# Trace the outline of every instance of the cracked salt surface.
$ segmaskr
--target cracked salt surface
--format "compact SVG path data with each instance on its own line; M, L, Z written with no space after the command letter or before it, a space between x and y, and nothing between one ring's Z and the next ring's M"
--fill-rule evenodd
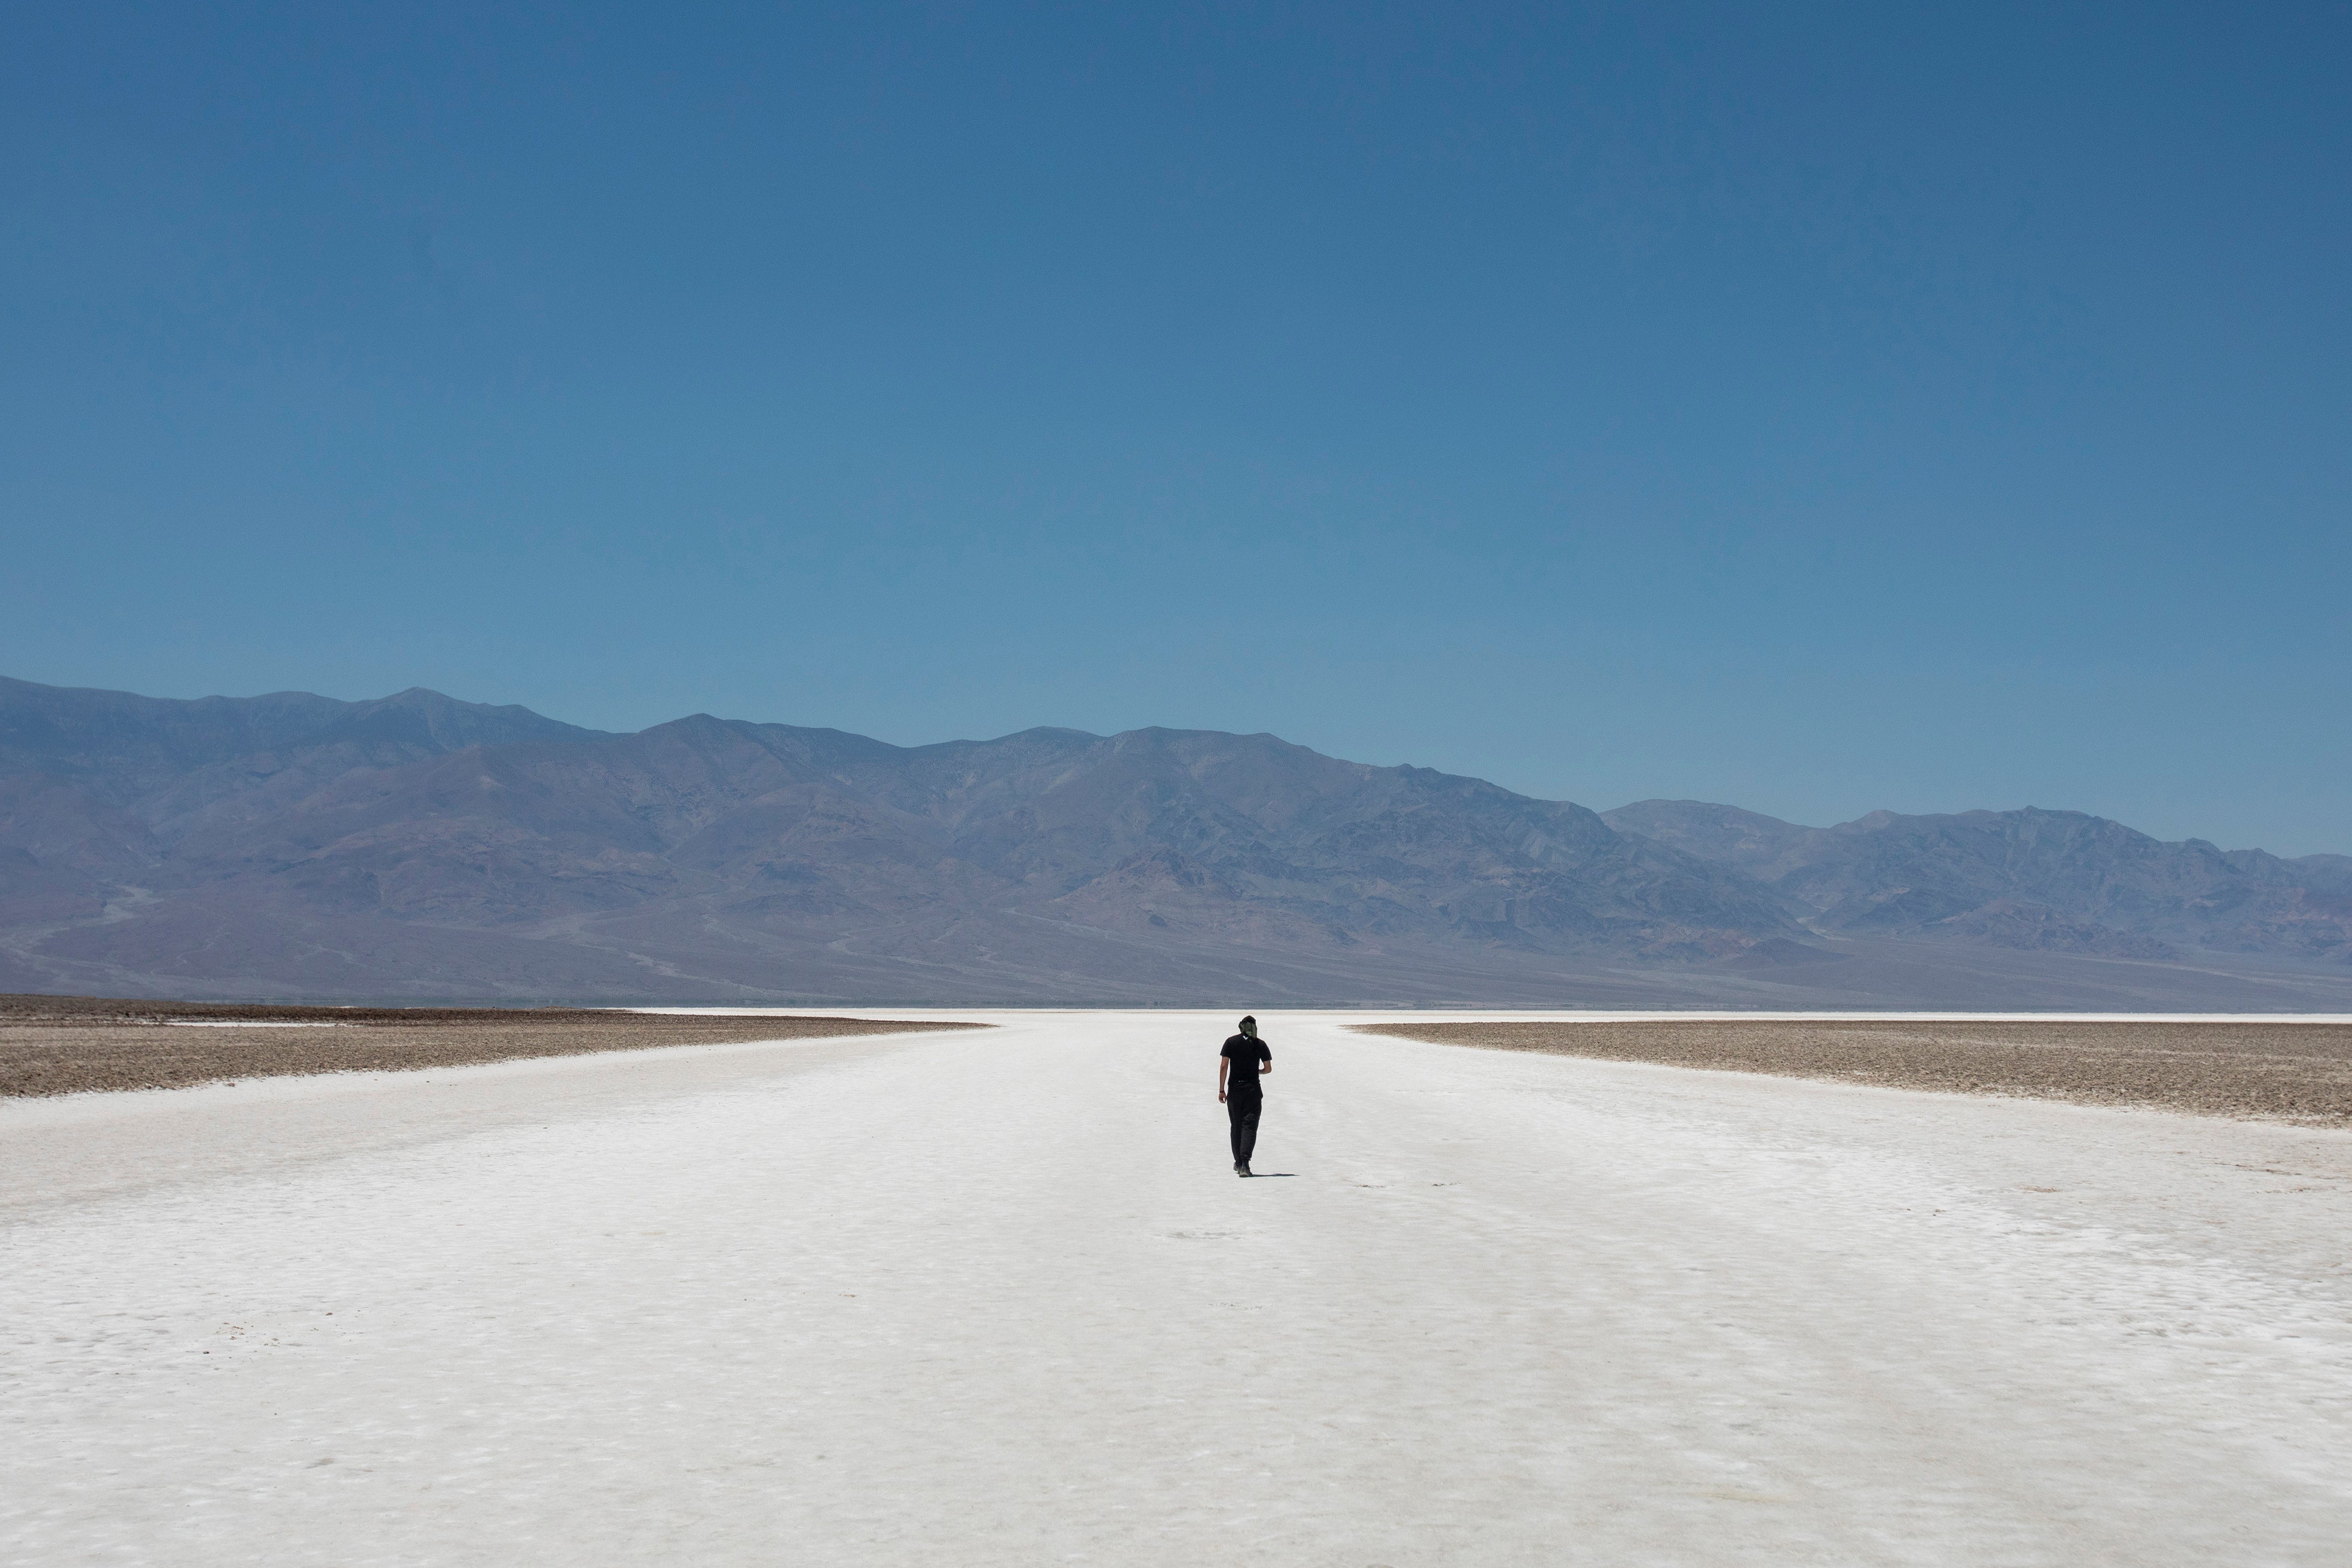
M182 1091L0 1105L0 1562L14 1563L2337 1563L2352 1524L2352 1136L2337 1132L1465 1049L1342 1034L1339 1018L1260 1015L1277 1051L1258 1164L1288 1181L1233 1178L1212 1085L1225 1015L990 1014L997 1031L276 1081L268 1097Z

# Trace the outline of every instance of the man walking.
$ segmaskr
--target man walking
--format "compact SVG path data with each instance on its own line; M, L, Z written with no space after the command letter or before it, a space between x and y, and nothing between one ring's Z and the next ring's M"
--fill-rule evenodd
M1224 1042L1220 1058L1218 1099L1228 1107L1234 1173L1244 1178L1253 1175L1249 1163L1254 1151L1263 1100L1261 1076L1272 1071L1271 1053L1267 1044L1258 1037L1255 1017L1246 1016L1240 1020L1239 1032Z

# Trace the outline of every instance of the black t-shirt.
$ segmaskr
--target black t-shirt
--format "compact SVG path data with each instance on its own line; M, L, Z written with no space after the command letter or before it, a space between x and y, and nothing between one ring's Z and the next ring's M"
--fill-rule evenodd
M1229 1098L1255 1098L1262 1095L1258 1063L1271 1061L1270 1050L1264 1040L1236 1034L1224 1043L1220 1054L1231 1063L1228 1074L1227 1091Z

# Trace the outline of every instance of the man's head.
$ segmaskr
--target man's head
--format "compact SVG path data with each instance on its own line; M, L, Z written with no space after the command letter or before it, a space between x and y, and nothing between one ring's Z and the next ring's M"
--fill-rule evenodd
M1257 1024L1254 1016L1245 1016L1240 1020L1239 1030L1244 1037L1255 1038L1257 1031Z

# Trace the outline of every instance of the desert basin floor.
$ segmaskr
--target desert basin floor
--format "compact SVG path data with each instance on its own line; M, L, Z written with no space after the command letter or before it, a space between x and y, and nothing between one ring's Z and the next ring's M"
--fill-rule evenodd
M1040 1564L2340 1563L2352 1528L2352 1133L1498 1052L1347 1034L1348 1016L1262 1014L1276 1052L1255 1181L1232 1175L1213 1074L1230 1015L965 1012L992 1031L711 1047L0 1104L0 1562L14 1563Z

